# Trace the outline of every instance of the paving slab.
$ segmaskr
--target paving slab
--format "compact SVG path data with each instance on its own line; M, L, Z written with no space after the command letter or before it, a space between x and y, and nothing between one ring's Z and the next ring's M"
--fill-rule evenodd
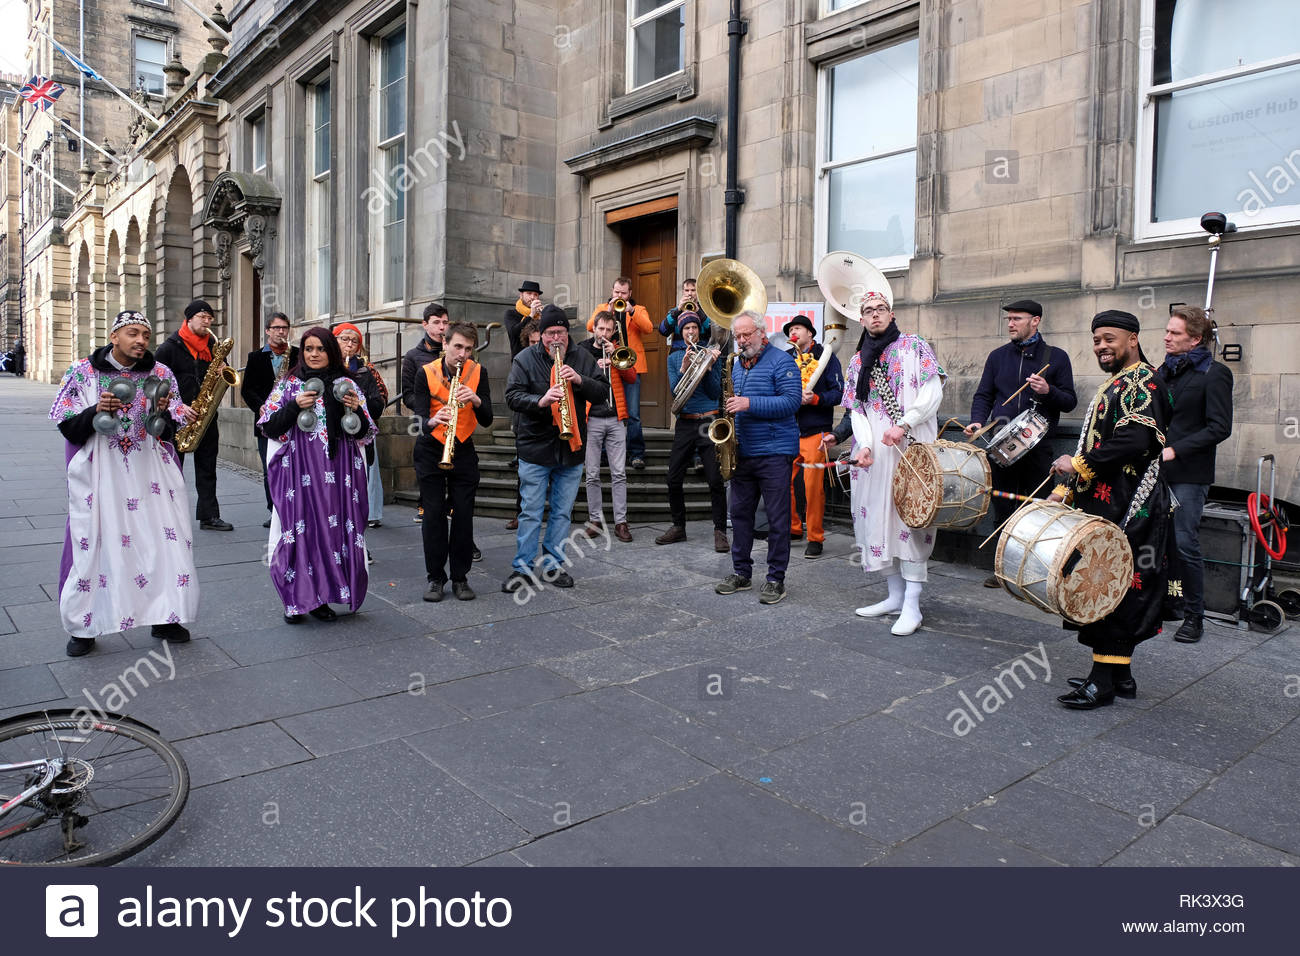
M1106 863L1111 866L1179 866L1214 867L1300 866L1300 856L1290 855L1186 815L1174 814L1147 831L1141 838Z
M1186 814L1288 853L1300 855L1300 804L1294 799L1278 799L1286 786L1294 789L1297 777L1295 765L1258 754L1249 754L1184 804L1181 810Z
M995 834L962 820L946 820L933 828L899 845L877 862L880 866L957 866L980 867L1036 866L1060 866L1058 862L1013 843Z

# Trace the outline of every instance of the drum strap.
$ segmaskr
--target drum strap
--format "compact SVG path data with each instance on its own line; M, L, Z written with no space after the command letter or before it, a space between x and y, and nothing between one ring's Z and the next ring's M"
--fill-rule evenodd
M897 398L890 387L884 365L879 361L872 365L870 375L873 383L879 393L887 414L893 424L897 427L902 419L903 413Z

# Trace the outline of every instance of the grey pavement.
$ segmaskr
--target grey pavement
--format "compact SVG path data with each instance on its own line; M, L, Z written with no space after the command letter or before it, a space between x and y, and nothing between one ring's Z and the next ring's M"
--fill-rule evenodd
M131 863L151 865L1290 865L1300 864L1300 718L1300 633L1292 626L1272 636L1213 625L1200 645L1180 646L1164 635L1141 646L1134 663L1140 697L1091 712L1067 712L1054 701L1068 676L1086 673L1090 655L1052 618L981 585L982 571L936 563L923 598L924 626L908 638L852 614L884 593L850 561L851 535L832 533L822 560L806 561L795 544L784 603L763 608L756 591L718 597L711 584L729 569L701 522L683 545L655 547L656 526L633 526L634 544L598 541L574 561L575 589L543 588L524 601L499 593L515 540L499 520L477 522L476 539L485 556L470 574L477 601L427 604L419 531L409 508L390 506L368 540L376 559L364 608L333 623L286 626L262 562L264 505L258 477L223 465L217 489L231 533L194 532L203 604L191 644L174 647L175 678L127 675L156 644L145 627L106 638L84 659L65 658L56 589L65 507L62 440L45 417L54 388L0 377L0 570L0 715L106 699L115 684L128 690L130 712L179 743L194 776L190 802L176 827Z

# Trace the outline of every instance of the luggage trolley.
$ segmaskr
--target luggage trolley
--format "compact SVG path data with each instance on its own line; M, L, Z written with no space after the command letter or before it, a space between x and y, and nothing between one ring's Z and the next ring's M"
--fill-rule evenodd
M1283 558L1287 550L1288 517L1275 498L1275 459L1271 453L1258 459L1256 490L1248 495L1245 507L1208 503L1204 512L1211 526L1202 528L1203 545L1207 537L1224 536L1226 526L1241 530L1227 533L1230 538L1239 542L1239 561L1206 558L1207 565L1220 565L1217 569L1206 568L1206 616L1245 628L1249 626L1269 633L1280 628L1287 618L1300 616L1300 592L1290 588L1274 593L1271 560ZM1265 462L1269 467L1269 492L1263 494L1263 477ZM1232 553L1233 547L1224 539L1221 552Z

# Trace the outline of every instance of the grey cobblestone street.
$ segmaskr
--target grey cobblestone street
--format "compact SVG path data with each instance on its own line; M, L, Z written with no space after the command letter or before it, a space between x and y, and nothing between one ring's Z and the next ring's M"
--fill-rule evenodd
M785 602L764 608L753 591L721 598L711 586L730 566L699 521L685 544L655 547L662 526L633 526L634 544L598 540L573 564L574 590L543 589L523 601L499 592L515 542L500 520L478 521L475 538L484 555L469 577L479 599L426 604L422 551L412 509L392 505L367 539L376 559L362 612L330 624L286 625L262 562L266 539L261 481L223 465L217 491L233 533L193 532L203 600L192 643L169 648L176 673L132 683L128 711L180 744L194 778L190 802L177 825L132 865L1294 865L1300 861L1300 632L1291 625L1273 636L1213 625L1198 645L1181 645L1164 635L1140 646L1133 662L1139 698L1090 712L1066 711L1055 702L1069 676L1088 672L1089 655L1056 620L981 584L984 571L935 563L922 602L924 627L909 638L889 634L890 619L864 621L852 611L884 594L851 562L852 536L832 533L821 561L805 561L795 546ZM6 447L0 460L0 714L102 701L144 654L164 651L144 627L104 639L86 658L66 659L55 592L66 512L62 439L46 417L54 387L0 378Z

